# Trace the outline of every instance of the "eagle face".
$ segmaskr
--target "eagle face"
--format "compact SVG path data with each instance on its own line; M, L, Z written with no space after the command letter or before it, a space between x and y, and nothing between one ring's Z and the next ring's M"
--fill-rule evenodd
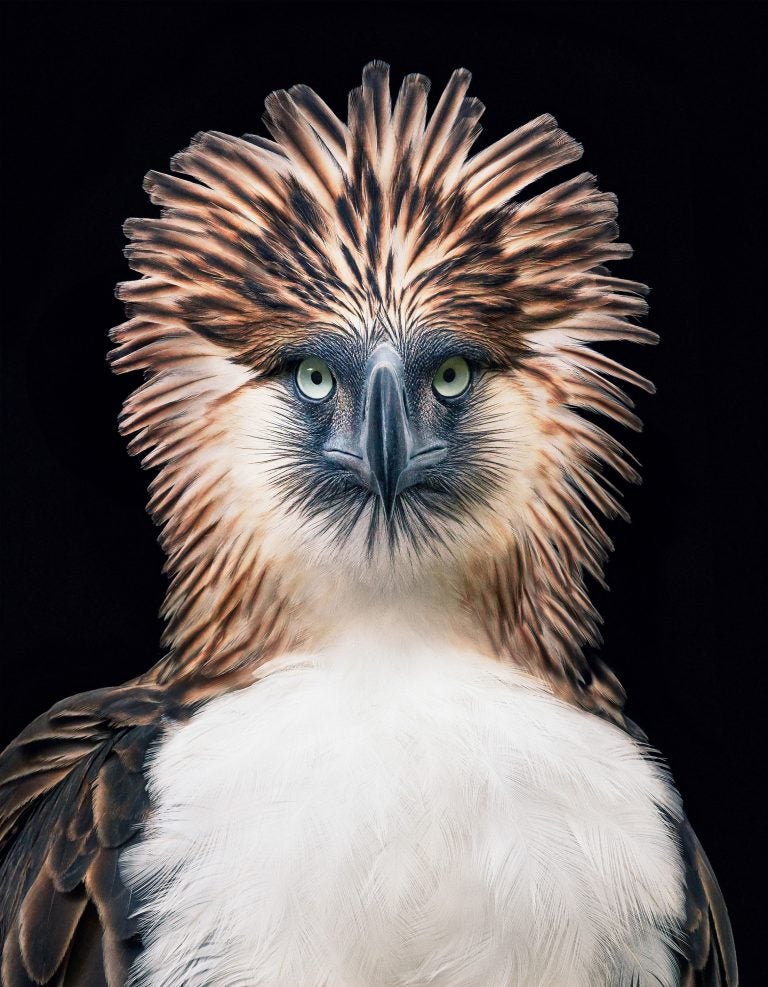
M298 344L288 343L275 353L273 361L223 414L224 453L234 451L227 473L242 485L235 495L241 509L251 514L254 537L280 531L270 550L286 569L297 565L381 588L407 585L431 576L459 578L473 562L495 552L524 520L522 512L531 493L536 462L535 443L540 432L532 404L517 380L515 366L499 364L498 356L459 329L426 325L406 326L381 312L365 327L318 331Z
M273 480L310 540L327 532L336 551L349 539L364 538L366 556L388 551L395 566L399 551L413 559L424 553L451 554L465 524L475 525L499 494L505 450L493 450L500 437L493 425L489 388L493 358L483 347L454 333L423 330L400 335L385 322L362 334L322 333L297 351L289 347L282 355L279 373L284 407L283 429L270 435L276 459L284 457Z

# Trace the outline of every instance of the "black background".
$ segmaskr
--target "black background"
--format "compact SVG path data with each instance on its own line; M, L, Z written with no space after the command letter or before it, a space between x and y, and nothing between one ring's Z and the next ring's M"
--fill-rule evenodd
M111 376L104 363L107 330L122 319L112 285L130 275L121 254L123 218L153 212L140 187L145 171L159 168L199 130L258 131L264 95L302 80L316 88L340 113L365 61L377 57L391 62L394 78L421 70L441 88L453 68L463 64L474 72L472 91L487 104L484 143L547 110L586 146L583 166L597 173L602 187L619 193L622 233L637 253L616 272L652 285L650 326L662 335L661 347L617 353L656 381L659 394L639 401L647 431L629 442L644 464L645 485L626 496L634 523L610 527L618 550L607 571L612 592L596 594L606 621L603 654L629 690L629 710L670 762L691 817L719 875L732 914L745 985L763 980L756 962L763 911L756 889L762 816L764 578L757 540L763 467L764 313L758 305L765 279L763 189L765 109L758 101L765 23L760 6L677 4L466 5L20 5L5 8L3 236L4 349L2 714L0 744L15 735L27 721L67 694L125 680L146 669L159 656L157 612L165 589L155 531L143 511L147 478L126 455L114 423L122 400L136 382Z

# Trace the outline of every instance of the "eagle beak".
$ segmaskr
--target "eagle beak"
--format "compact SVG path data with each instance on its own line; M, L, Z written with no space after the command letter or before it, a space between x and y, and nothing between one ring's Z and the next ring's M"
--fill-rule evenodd
M402 358L390 344L381 344L368 361L363 388L362 414L358 432L351 442L340 442L338 438L324 451L328 458L354 473L361 484L379 496L387 518L391 520L398 495L423 479L425 469L440 462L448 452L445 444L436 441L420 442L409 418Z
M372 488L380 496L387 517L391 519L397 494L409 484L404 481L414 443L405 402L403 368L399 355L389 348L381 347L374 355L367 371L362 434L362 446L364 462L368 467Z

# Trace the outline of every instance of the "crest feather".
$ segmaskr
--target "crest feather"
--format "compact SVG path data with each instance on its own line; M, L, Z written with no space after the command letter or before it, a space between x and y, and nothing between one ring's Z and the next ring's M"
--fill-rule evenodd
M599 580L610 543L595 514L626 516L605 469L632 483L639 475L620 442L578 412L587 411L635 429L641 426L621 385L653 390L651 383L590 347L612 340L654 343L655 335L635 322L646 311L645 286L610 275L605 264L630 256L630 247L618 241L615 196L598 191L593 175L582 173L523 201L519 193L550 172L579 159L583 149L546 113L471 156L484 106L468 94L470 72L456 70L429 116L429 80L417 74L406 76L392 105L387 64L372 61L350 95L347 121L340 120L315 92L303 84L269 95L264 120L272 138L201 133L172 162L173 176L150 171L144 184L161 217L127 221L127 257L141 279L118 286L130 318L113 331L112 365L117 372L143 370L147 380L127 401L121 425L133 451L161 472L152 487L151 511L162 525L173 581L167 609L170 640L183 640L207 661L214 661L202 627L184 621L191 611L181 595L206 593L211 583L210 552L221 551L223 514L214 497L223 477L185 473L185 457L204 440L211 442L211 410L272 365L281 346L317 330L364 332L381 317L403 332L433 328L481 340L500 367L514 367L518 380L536 394L543 433L548 436L528 516L527 538L494 563L486 600L501 650L525 655L576 687L588 677L582 647L598 641L597 616L586 598L584 572ZM228 568L237 577L262 564L230 532ZM231 593L219 601L223 623L247 603ZM620 689L605 673L593 691L620 703ZM211 371L212 361L225 359L231 370L223 379ZM272 593L270 627L277 628L280 600Z

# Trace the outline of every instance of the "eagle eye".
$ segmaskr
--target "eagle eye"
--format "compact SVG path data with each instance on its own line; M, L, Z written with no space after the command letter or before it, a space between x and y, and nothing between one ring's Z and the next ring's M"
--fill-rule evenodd
M321 402L326 400L333 394L336 384L332 371L326 362L318 357L310 357L301 361L296 368L295 379L297 388L302 398L310 401Z
M439 398L447 399L456 398L462 395L467 391L472 379L471 370L467 361L462 356L453 356L442 363L433 378L432 383L433 390Z

